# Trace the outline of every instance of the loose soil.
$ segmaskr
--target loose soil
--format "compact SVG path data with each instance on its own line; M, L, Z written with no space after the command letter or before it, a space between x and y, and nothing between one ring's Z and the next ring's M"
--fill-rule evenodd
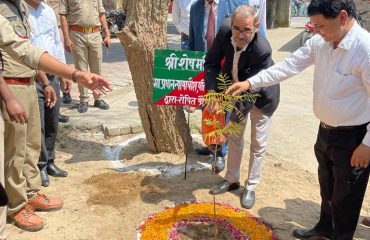
M51 185L47 188L42 188L41 192L53 197L62 197L65 203L61 211L46 213L38 213L45 221L45 227L42 231L31 233L23 231L14 226L8 224L7 229L12 239L18 240L92 240L135 240L137 236L137 228L148 215L162 210L167 206L187 201L198 201L202 202L213 201L212 196L207 193L213 182L212 175L210 168L198 171L192 170L188 172L186 181L183 174L167 178L160 174L166 172L171 167L182 166L185 160L184 156L165 153L155 154L147 150L146 141L142 139L132 143L120 152L118 162L111 161L111 156L107 153L120 143L129 139L134 136L122 136L109 139L105 139L101 131L81 131L69 129L64 129L59 135L57 153L57 164L70 173L67 178L51 178ZM317 174L306 170L293 163L267 155L264 161L264 167L262 180L256 192L256 205L248 212L259 217L273 229L280 239L285 240L294 239L291 235L292 230L298 227L312 227L317 221L320 210L320 198ZM240 199L243 189L216 196L216 201L230 204L236 207L240 207ZM370 229L358 224L355 239L370 240ZM366 216L370 216L370 195L368 187L361 214L361 219ZM242 162L241 181L247 177L249 149L245 147L244 158ZM207 157L189 154L189 164L204 164L208 162ZM118 167L117 163L127 165L141 171L130 171L125 167ZM225 171L216 177L216 182L221 181ZM295 149L285 148L293 154ZM193 231L200 231L195 225Z

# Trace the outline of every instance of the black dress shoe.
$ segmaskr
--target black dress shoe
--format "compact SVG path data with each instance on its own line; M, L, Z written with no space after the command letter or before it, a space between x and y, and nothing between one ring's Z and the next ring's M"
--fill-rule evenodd
M324 234L320 233L314 228L312 229L296 229L293 231L293 235L295 238L302 239L317 240L321 240L330 239L330 237L328 234Z
M107 110L109 109L109 105L103 100L95 100L94 103L94 107L96 107L100 109Z
M235 183L231 183L226 180L224 180L224 181L218 184L212 188L210 189L209 193L213 195L221 194L227 192L227 191L231 191L239 189L240 185L240 183L239 182Z
M254 206L255 202L255 191L253 191L245 190L242 196L242 200L241 205L243 208L250 209Z
M224 170L225 164L225 162L224 157L218 156L220 157L216 157L215 168L215 173L219 173Z
M51 162L49 163L48 164L46 168L48 174L55 177L67 177L68 173L65 171L59 168L54 164L56 163Z
M47 167L43 167L40 171L41 181L41 185L44 187L48 187L50 183L50 182L46 168Z
M63 123L67 123L69 121L69 117L65 115L59 114L59 122Z
M210 155L211 153L210 149L207 147L200 147L202 148L197 148L196 150L197 154L202 155Z
M368 227L370 227L370 217L365 217L362 222L362 224L363 224Z
M80 113L84 113L88 111L88 103L86 102L80 102L80 104L78 106L78 112Z
M63 93L63 95L62 100L64 104L70 104L72 102L72 98L70 92L66 92L68 93Z

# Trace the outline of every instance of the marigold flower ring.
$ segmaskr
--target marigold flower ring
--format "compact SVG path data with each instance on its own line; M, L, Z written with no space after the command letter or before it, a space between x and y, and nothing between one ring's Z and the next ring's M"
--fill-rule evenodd
M138 240L176 240L195 239L199 239L200 235L208 239L212 239L217 235L217 239L238 240L276 240L278 239L269 228L256 218L246 211L221 203L215 203L216 213L214 215L214 204L210 202L194 202L190 203L182 203L173 207L169 207L158 213L150 215L138 228Z

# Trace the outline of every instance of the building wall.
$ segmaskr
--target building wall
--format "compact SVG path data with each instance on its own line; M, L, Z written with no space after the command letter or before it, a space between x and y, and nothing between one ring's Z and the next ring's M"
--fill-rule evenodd
M364 21L364 28L370 31L370 0L354 0L358 11L361 12L367 11L369 12L363 15L362 16L362 17Z

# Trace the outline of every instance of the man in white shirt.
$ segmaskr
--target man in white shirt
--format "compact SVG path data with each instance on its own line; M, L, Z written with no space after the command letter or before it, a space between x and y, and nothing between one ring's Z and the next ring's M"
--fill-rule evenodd
M353 0L312 0L308 8L308 14L313 25L316 35L303 46L283 61L245 81L232 85L227 92L236 95L250 88L254 89L275 84L284 80L302 71L310 65L315 64L313 91L313 106L315 115L321 121L315 147L315 154L319 164L318 173L322 200L320 219L314 228L309 230L298 229L293 232L294 237L301 239L318 239L325 238L347 240L353 239L369 177L370 145L370 34L359 26L354 19L356 8Z
M190 10L191 6L195 0L174 0L173 3L172 12L172 16L173 22L177 30L181 35L181 50L188 50L189 46L189 30L190 14Z
M41 126L41 151L38 166L40 171L42 186L47 187L50 183L48 174L55 177L65 177L69 174L67 172L57 167L54 161L55 159L55 145L58 128L60 105L60 99L59 94L60 88L58 80L63 80L63 79L53 75L46 75L44 71L38 70L36 85L39 103ZM65 63L64 47L60 35L55 14L52 8L42 1L38 0L26 0L29 10L29 21L32 29L30 38L32 44L45 50L52 56L59 60L60 62ZM73 83L69 83L64 86L69 86Z

